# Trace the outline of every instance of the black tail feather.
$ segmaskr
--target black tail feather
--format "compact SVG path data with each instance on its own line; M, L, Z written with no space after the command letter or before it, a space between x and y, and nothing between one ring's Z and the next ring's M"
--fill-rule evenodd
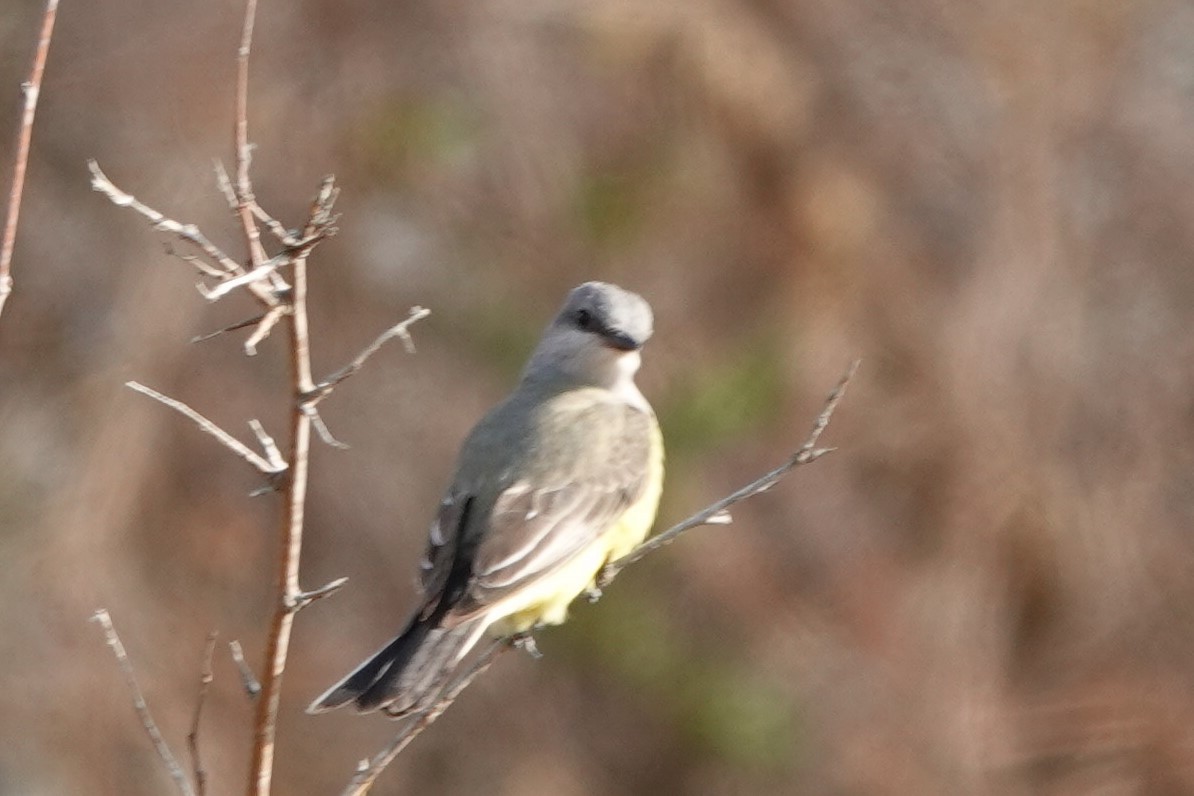
M420 618L416 616L402 633L313 702L306 710L310 713L320 713L355 701L358 711L367 712L383 708L391 716L400 717L428 706L448 678L479 637L482 627L473 621L450 629L438 627L438 617Z
M466 590L471 576L471 556L474 546L454 544L448 577L437 585L434 599L426 602L400 635L313 702L307 712L316 713L336 708L353 701L361 712L383 709L392 716L398 717L423 709L431 704L456 667L476 642L487 625L483 616L444 628L441 623ZM470 496L464 503L456 526L461 529L467 522L473 500Z
M416 615L402 633L365 661L343 679L311 703L307 709L307 713L317 713L334 709L356 700L361 710L373 709L360 705L360 700L378 681L391 679L391 673L404 669L432 627L431 622L420 621Z
M369 700L376 707L382 707L393 719L429 708L457 669L459 664L476 642L484 627L473 621L450 629L435 628L421 646L414 659L401 672L393 669L385 673L361 700Z

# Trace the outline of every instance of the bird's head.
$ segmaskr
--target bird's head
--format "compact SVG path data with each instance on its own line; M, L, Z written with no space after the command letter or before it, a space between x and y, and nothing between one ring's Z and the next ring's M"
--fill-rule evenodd
M641 362L639 352L653 334L653 316L650 306L641 296L609 283L587 281L570 292L563 306L545 332L523 377L534 377L539 374L563 377L574 383L613 389L633 377Z

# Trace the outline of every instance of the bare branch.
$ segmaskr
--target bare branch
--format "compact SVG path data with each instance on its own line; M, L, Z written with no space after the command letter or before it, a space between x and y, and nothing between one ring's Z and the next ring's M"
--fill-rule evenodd
M233 640L229 642L230 653L239 672L245 692L250 699L255 699L261 691L260 683L252 671L245 658L242 646L238 640Z
M171 242L167 241L164 247L167 254L171 256L176 257L207 276L219 280L223 279L227 276L227 272L219 269L205 262L203 258L196 255L185 254L177 250Z
M262 208L260 204L254 199L251 205L252 212L257 219L266 226L277 240L285 246L291 248L299 247L302 243L295 235L295 233L288 229Z
M224 197L230 208L235 213L238 209L238 200L230 178L226 169L223 164L219 159L214 159L214 168L218 187Z
M269 215L261 210L254 197L247 197L244 203L239 198L226 169L221 161L216 158L214 165L218 187L233 213L239 218L251 251L259 252L262 259L265 255L264 249L259 246L259 234L255 225L251 224L251 217L247 217L242 211L242 204L252 205L254 215ZM266 273L270 280L273 291L279 295L290 288L275 270L270 268ZM246 353L251 356L255 354L255 348L247 345ZM280 225L269 216L267 225ZM245 160L245 166L247 174L248 160ZM238 167L241 160L238 156ZM269 328L264 330L267 335ZM264 338L264 334L257 342ZM247 147L245 153L250 151Z
M209 240L196 225L182 223L166 216L159 211L142 203L132 195L117 188L103 172L95 160L88 160L88 166L92 175L92 189L105 195L116 206L129 208L146 218L156 230L169 232L196 246L214 262L218 263L228 274L239 275L244 273L242 266Z
M234 187L237 214L241 222L250 253L253 269L263 265L267 258L260 240L260 233L253 216L251 207L255 200L249 175L252 156L252 149L248 140L248 72L256 10L256 0L246 0L241 41L238 51L234 135L236 154L236 181Z
M298 585L311 430L318 416L313 407L301 400L292 407L289 461L291 465L290 476L283 485L284 512L280 518L277 581L278 595L269 630L255 725L249 793L265 796L269 793L272 776L277 714L290 637L295 615L300 608L321 593L330 593L339 587L330 585L314 593L304 593ZM315 387L311 378L310 345L307 310L307 254L314 243L331 233L335 218L331 210L338 195L332 178L328 176L323 182L312 204L310 215L296 249L292 250L293 285L288 294L289 308L286 316L294 393L300 397L309 395ZM247 65L255 1L248 0L238 73L237 133L238 151L238 181L236 191L239 209L247 233L256 231L251 209L254 204L248 174L248 155L246 111Z
M296 610L301 610L316 601L333 595L346 585L349 579L346 577L340 577L314 590L302 592L296 596Z
M249 424L266 454L268 461L280 471L286 469L286 463L272 437L265 431L263 426L257 419L250 419Z
M327 445L342 450L350 449L349 445L335 438L326 424L318 410L314 405L308 403L303 405L303 411L307 413L316 432L322 442Z
M264 313L245 320L230 325L216 331L193 337L190 341L192 343L204 342L226 333L248 327L259 323L265 318Z
M22 87L25 99L21 125L19 129L7 214L0 251L0 314L13 287L11 264L22 198L34 119L55 22L58 0L48 0L44 13L41 31L29 77Z
M253 333L243 344L243 348L247 356L255 356L257 352L257 347L270 333L277 324L289 311L289 306L280 304L271 308L261 319Z
M180 793L186 796L195 796L195 792L153 719L136 678L133 668L123 644L116 632L106 609L100 608L93 615L92 620L98 622L104 631L106 642L112 650L133 698L134 706L144 728L158 754L174 780Z
M415 353L414 343L409 333L409 327L416 322L431 315L431 311L419 306L410 308L408 317L403 321L391 327L378 336L375 340L347 365L323 380L307 398L313 404L321 400L333 391L336 386L360 370L368 359L374 354L387 342L397 337L403 341L404 346L409 353Z
M332 211L339 194L339 189L335 187L335 181L333 175L329 175L324 178L313 202L308 222L303 235L304 239L312 236L319 227L334 224L337 217Z
M265 225L279 242L288 247L296 247L301 245L300 241L278 221L266 212L254 199L251 206L252 211L255 217Z
M268 279L272 280L270 287L275 293L290 287L276 273L278 269L291 263L295 259L306 257L316 245L334 232L334 227L320 227L315 234L302 240L287 236L287 240L291 242L287 252L271 258L251 271L232 278L226 278L213 288L208 288L201 283L197 286L202 296L209 301L216 301L237 288ZM254 201L254 208L258 207Z
M414 715L398 732L386 747L360 766L341 796L361 796L369 791L382 771L425 729L435 722L473 680L490 667L501 653L511 648L510 643L504 640L494 640L476 659L470 668L445 688L439 700L424 712Z
M200 283L197 287L201 295L209 301L216 301L236 289L243 286L266 279L280 267L288 262L288 257L274 257L250 271L238 276L224 280L211 289Z
M288 247L297 247L302 243L294 234L262 208L254 197L251 201L251 209L254 216L265 225L279 242ZM215 160L214 165L218 186L232 210L236 213L239 209L239 202L236 191L226 169L221 161Z
M709 524L727 524L730 520L727 508L741 501L767 491L795 467L812 462L834 449L816 447L819 438L829 423L849 384L860 364L860 360L855 360L829 395L808 436L800 448L784 463L742 488L714 503L665 531L652 537L622 558L605 566L598 580L597 589L605 587L626 567L640 560L648 554L670 543L687 530Z
M200 684L190 732L188 736L188 744L191 756L197 796L206 796L207 775L202 762L199 746L199 731L202 712L208 690L214 678L212 664L218 632L214 630L208 634L201 665Z
M804 464L831 450L826 449L818 453L816 446L821 435L827 427L838 405L844 396L848 385L856 373L861 364L861 360L857 359L852 362L843 376L828 397L822 410L819 414L805 443L796 454L797 464Z
M247 793L251 796L270 796L275 752L277 714L293 624L302 591L298 584L311 437L311 417L297 401L291 411L289 476L282 485L283 510L279 519L275 604L266 642L265 661L261 674L261 691L254 722L254 736ZM252 208L255 203L249 173L251 151L248 140L248 70L257 0L247 0L238 60L235 135L237 158L236 207L252 254L254 267L264 264L265 258ZM289 311L285 317L288 332L293 394L301 397L312 390L307 302L306 250L292 255L293 286L287 292ZM336 194L332 181L325 180L318 194L302 238L308 239L332 223L331 206Z
M269 631L255 724L249 787L249 795L268 796L270 791L275 745L277 714L290 637L296 612L320 594L304 593L298 585L312 424L319 418L314 406L302 399L314 390L310 359L310 340L307 310L307 254L314 243L331 232L331 226L335 219L332 208L338 194L332 177L323 181L315 199L297 251L292 254L293 286L289 293L289 311L286 316L294 393L301 398L292 408L291 443L289 458L291 469L282 489L284 508L280 521L276 584L278 593ZM244 92L247 88L247 66L254 0L248 1L238 83L238 153L247 154ZM250 215L246 210L253 204L246 159L239 159L237 192L242 220ZM245 223L246 230L255 225L250 217ZM327 594L335 590L336 586L325 587Z
M150 221L154 229L171 233L197 247L214 263L218 264L222 271L187 258L199 271L222 281L242 276L246 273L246 269L217 246L194 224L184 224L139 201L133 196L117 188L100 169L95 160L89 160L88 165L92 175L92 189L107 196L116 206L130 208ZM262 305L272 308L280 305L280 297L289 287L275 271L267 274L271 285L267 286L254 280L243 285ZM267 259L259 244L250 247L254 269L262 265Z
M234 437L184 403L171 398L135 381L128 381L125 385L160 402L192 420L205 432L213 436L224 445L267 477L275 476L286 469L285 461L278 468L278 462L268 461L242 443Z

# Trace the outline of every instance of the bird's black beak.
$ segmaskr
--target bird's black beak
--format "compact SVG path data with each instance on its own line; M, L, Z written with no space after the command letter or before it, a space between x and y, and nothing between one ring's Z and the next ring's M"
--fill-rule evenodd
M605 345L614 349L627 352L639 350L643 346L643 342L638 340L629 334L621 330L614 328L606 328L600 334Z

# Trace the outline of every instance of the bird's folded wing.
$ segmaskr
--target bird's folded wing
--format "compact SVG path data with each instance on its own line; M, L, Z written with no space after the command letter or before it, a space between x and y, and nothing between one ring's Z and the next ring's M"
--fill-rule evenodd
M524 478L500 493L487 519L474 518L489 523L471 563L471 578L466 592L450 612L451 622L464 621L529 583L548 575L588 548L620 518L622 514L644 494L649 471L652 418L636 409L624 407L609 420L616 425L602 436L608 443L578 455L558 470L547 484Z

